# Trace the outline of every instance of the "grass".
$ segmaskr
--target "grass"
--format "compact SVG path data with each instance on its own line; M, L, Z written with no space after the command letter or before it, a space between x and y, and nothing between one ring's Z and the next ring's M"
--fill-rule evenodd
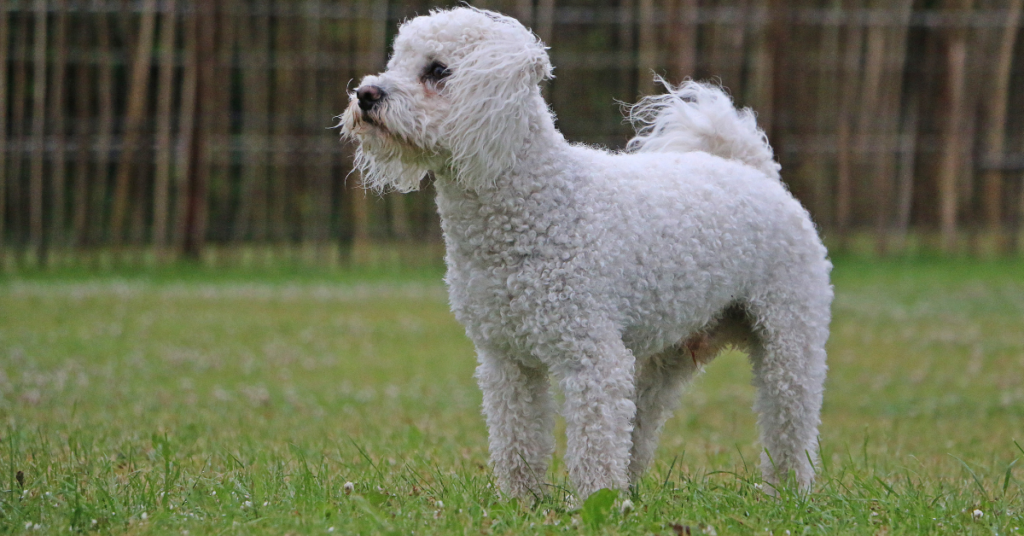
M677 414L667 423L656 463L634 493L574 507L565 500L568 484L558 455L549 475L552 493L536 506L501 500L486 464L486 433L480 414L472 348L448 312L440 272L222 271L182 268L100 274L69 271L29 274L0 280L0 533L233 534L522 534L664 534L1017 534L1024 520L1024 370L1024 269L1019 263L922 260L871 262L840 258L833 276L837 287L828 386L821 430L822 470L814 494L771 499L760 492L749 367L741 354L722 355L689 389Z

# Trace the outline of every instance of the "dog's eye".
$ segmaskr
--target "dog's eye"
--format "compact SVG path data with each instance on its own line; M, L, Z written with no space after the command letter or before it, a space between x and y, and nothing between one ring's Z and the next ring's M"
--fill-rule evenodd
M435 61L428 66L424 75L424 79L436 82L448 77L451 73L447 66L439 62Z

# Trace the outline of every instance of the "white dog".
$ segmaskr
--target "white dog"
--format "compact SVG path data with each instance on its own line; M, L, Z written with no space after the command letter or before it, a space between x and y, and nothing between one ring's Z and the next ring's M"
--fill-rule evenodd
M622 489L636 481L652 458L659 433L688 378L728 344L747 349L753 366L765 482L772 485L791 477L804 490L812 484L832 293L826 252L807 213L782 184L771 149L749 110L736 111L730 98L717 87L689 82L633 106L630 115L640 130L622 154L565 142L538 86L552 74L548 54L537 37L512 18L462 6L413 19L402 24L386 72L364 78L341 119L342 136L359 142L356 163L369 187L413 191L429 170L436 174L437 202L445 235L451 307L479 352L477 372L490 439L490 457L501 490L516 497L539 496L553 449L554 405L547 378L552 374L563 391L568 441L566 465L580 498L602 488Z

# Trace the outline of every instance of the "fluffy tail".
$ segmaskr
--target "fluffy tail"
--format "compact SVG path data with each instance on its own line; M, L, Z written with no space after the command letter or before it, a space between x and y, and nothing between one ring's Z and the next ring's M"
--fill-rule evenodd
M627 152L682 152L701 151L725 158L740 161L761 171L770 177L780 180L780 166L774 159L773 151L763 130L757 126L754 112L750 108L736 109L731 98L718 86L694 81L684 81L680 86L673 86L660 77L655 80L665 85L668 94L645 97L627 109L629 119L636 130L636 136L627 143Z

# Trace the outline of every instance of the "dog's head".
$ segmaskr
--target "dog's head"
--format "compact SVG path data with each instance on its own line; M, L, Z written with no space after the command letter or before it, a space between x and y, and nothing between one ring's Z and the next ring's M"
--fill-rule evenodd
M539 82L551 76L551 67L545 47L537 37L514 19L487 11L463 7L414 18L401 25L385 72L364 77L341 118L342 136L359 142L355 161L367 185L378 190L415 191L427 171L442 171L468 186L491 182L515 164L516 153L530 133L530 122L538 113L549 114L545 105L538 106Z

